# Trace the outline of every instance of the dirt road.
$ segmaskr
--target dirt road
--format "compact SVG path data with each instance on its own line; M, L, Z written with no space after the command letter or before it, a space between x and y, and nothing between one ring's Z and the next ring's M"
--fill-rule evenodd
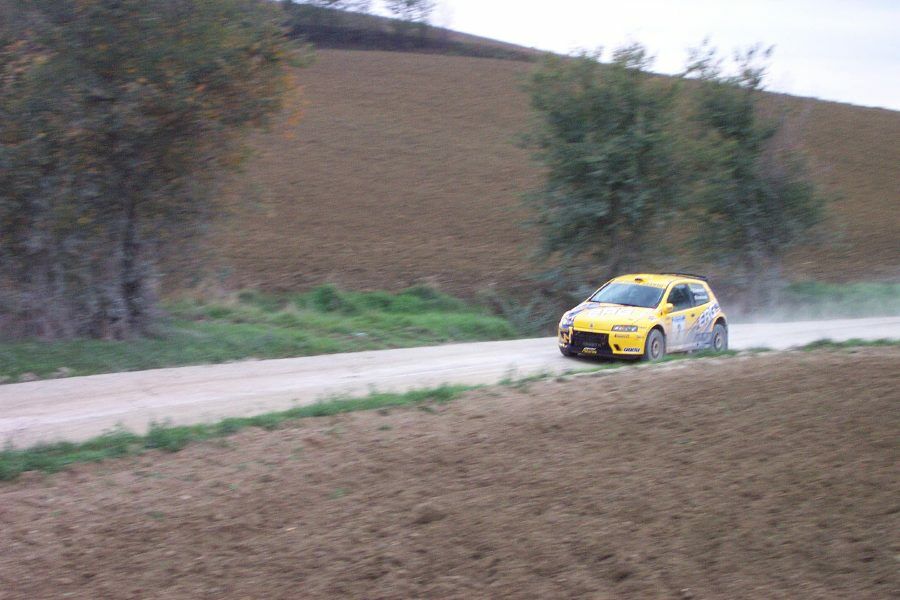
M759 355L653 365L653 386L645 369L473 391L452 402L300 420L273 431L250 428L227 438L194 444L177 453L152 452L96 464L82 464L58 475L29 474L0 488L0 596L5 600L46 598L111 599L349 598L662 599L886 599L900 596L900 480L897 476L900 397L897 375L900 347Z
M445 383L490 384L507 377L520 377L543 372L554 373L590 367L592 362L561 358L551 337L509 341L445 345L433 347L365 352L144 371L34 382L0 386L0 441L22 447L42 441L87 439L119 425L141 433L152 421L182 424L213 421L232 416L245 416L312 403L333 396L364 395L373 390L396 391L435 386ZM829 337L834 340L900 338L900 317L738 325L731 326L731 348L740 349L767 347L779 350Z

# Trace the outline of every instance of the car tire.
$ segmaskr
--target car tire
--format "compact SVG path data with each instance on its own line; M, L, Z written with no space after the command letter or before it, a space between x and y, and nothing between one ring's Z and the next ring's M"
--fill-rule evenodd
M728 350L728 334L727 329L722 323L718 323L713 327L711 346L711 350L714 352L724 352Z
M658 329L651 330L646 339L644 352L641 358L645 361L650 362L655 362L660 360L665 356L666 348L666 343L664 334Z

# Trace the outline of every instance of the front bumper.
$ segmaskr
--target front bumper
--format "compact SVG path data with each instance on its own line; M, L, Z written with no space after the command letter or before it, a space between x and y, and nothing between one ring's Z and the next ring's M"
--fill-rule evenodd
M558 332L558 346L570 353L588 356L615 357L637 357L643 353L646 332L626 333L603 331L584 331L571 327L566 329L560 328Z

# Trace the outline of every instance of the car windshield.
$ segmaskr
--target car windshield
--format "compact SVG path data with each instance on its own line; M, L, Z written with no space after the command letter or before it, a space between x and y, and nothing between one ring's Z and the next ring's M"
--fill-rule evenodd
M601 289L591 297L590 301L595 302L607 303L647 308L652 308L658 305L665 289L649 286L624 283L610 283Z

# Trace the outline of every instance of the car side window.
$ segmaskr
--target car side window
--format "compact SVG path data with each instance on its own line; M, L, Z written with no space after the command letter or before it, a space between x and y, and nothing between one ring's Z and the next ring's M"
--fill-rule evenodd
M694 306L700 306L710 302L709 294L706 288L701 284L689 284L690 290L692 293L694 302Z
M674 305L674 311L684 310L692 307L692 298L687 284L680 284L673 287L669 294L668 302Z

